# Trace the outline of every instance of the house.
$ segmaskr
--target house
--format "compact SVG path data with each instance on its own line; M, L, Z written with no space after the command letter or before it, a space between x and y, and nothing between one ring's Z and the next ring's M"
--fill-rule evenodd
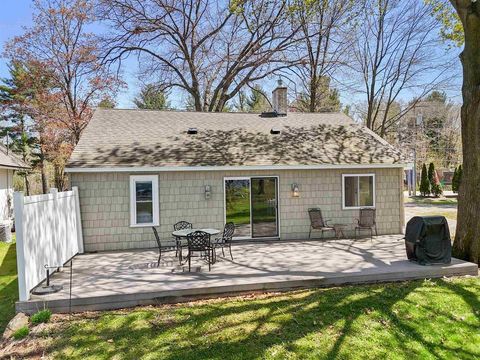
M13 215L12 207L13 205L12 197L13 193L13 175L15 171L25 169L29 167L22 159L10 151L4 146L0 144L0 223L9 223Z
M223 228L224 222L233 221L237 228L235 236L240 239L306 239L309 232L308 208L319 207L330 222L348 224L350 233L360 208L369 207L377 209L378 234L402 233L404 223L402 182L405 163L399 151L365 127L356 123L343 113L287 113L287 88L278 86L273 93L274 112L261 114L243 113L201 113L197 112L97 109L69 160L66 170L70 175L71 185L79 187L85 251L113 250L151 247L155 245L150 226L157 226L162 239L172 239L173 224L185 219L198 228Z

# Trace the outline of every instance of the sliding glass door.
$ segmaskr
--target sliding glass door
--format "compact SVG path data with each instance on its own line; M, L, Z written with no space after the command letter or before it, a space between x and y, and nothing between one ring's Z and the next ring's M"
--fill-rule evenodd
M232 222L236 225L235 238L251 238L274 237L278 236L278 177L242 177L240 178L225 178L225 206L226 222Z
M278 236L277 215L277 178L270 177L268 178L252 178L251 183L252 237L274 237Z
M243 238L247 238L251 237L251 222L250 199L250 178L240 178L236 179L225 179L225 204L226 222L233 222L236 228L235 233L235 237Z

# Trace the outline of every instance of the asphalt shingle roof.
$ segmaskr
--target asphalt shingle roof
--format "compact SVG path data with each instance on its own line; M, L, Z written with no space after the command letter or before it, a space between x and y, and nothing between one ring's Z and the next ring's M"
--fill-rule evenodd
M213 113L108 109L97 109L74 151L67 166L71 168L110 167L147 167L230 166L295 165L384 164L402 163L401 153L364 126L358 124L342 113L290 113L285 117L265 118L258 114L244 113ZM188 128L197 128L198 134L187 134ZM279 129L281 134L271 134L271 128Z
M0 144L0 167L17 168L29 168L29 165L24 162L19 156L15 154L10 151L7 152L7 148L4 146Z

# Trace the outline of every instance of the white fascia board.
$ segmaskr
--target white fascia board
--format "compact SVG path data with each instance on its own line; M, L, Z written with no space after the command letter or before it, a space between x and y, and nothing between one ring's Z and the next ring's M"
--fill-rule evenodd
M321 165L287 165L243 166L181 166L177 167L173 166L157 167L117 167L69 168L65 168L65 172L72 173L99 173L120 172L137 173L154 172L168 172L191 171L233 171L266 170L292 170L337 169L369 169L392 168L408 168L412 164L398 163L393 164L355 164Z
M28 167L24 167L13 165L0 165L0 169L18 170L26 170L31 169Z

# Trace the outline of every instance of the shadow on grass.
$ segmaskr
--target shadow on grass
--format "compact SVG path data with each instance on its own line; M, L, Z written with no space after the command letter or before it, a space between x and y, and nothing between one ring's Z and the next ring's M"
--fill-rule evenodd
M78 358L90 356L97 358L110 358L116 355L120 358L138 358L146 356L160 359L201 359L304 358L327 359L364 357L407 358L429 357L442 359L447 354L462 358L477 358L480 353L445 341L440 337L451 331L473 331L470 324L457 324L458 328L452 330L450 316L443 306L453 306L445 296L462 299L473 309L478 309L478 296L459 285L439 280L431 288L418 281L395 284L363 286L300 291L252 300L230 300L169 307L142 308L126 313L111 312L103 314L95 321L75 321L63 334L57 334L53 350L57 358ZM434 305L436 318L431 320L431 296L440 302ZM433 295L438 288L442 289L437 295ZM409 297L415 297L414 304Z
M450 281L446 281L442 279L439 279L438 282L443 286L450 290L452 292L461 296L464 302L468 304L478 320L480 320L480 283L475 284L478 286L473 286L477 292L473 292L457 284Z

